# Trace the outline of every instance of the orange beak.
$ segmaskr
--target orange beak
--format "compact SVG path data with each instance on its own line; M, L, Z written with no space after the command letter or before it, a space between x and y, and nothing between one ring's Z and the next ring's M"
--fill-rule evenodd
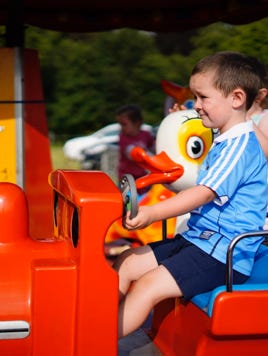
M183 87L173 82L165 80L161 80L161 86L163 91L168 95L172 97L180 104L184 103L187 100L195 98L189 88L185 87Z
M170 159L165 152L161 152L161 153L154 156L151 156L146 153L146 151L139 147L136 147L131 150L130 155L132 159L138 163L144 168L151 172L146 175L141 177L136 180L136 185L138 189L144 188L150 185L157 183L161 183L161 184L174 182L182 176L184 172L184 167Z

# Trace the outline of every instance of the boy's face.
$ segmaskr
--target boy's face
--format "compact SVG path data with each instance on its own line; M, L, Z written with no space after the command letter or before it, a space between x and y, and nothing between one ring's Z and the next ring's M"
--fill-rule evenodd
M140 129L140 123L132 122L127 115L122 114L117 117L117 120L121 127L121 130L124 135L131 136L135 136L139 133Z
M215 88L213 84L214 72L213 70L202 73L198 73L191 76L190 81L190 88L193 93L195 97L195 101L194 108L199 114L202 120L203 126L210 128L218 128L222 132L223 132L230 128L229 123L233 113L232 108L232 94L229 94L226 98L221 91Z

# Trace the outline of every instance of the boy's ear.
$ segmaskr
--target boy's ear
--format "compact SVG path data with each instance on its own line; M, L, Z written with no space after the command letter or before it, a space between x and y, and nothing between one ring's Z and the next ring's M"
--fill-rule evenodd
M233 107L236 108L237 108L243 105L246 101L246 94L242 89L238 88L234 90L232 94L233 102Z

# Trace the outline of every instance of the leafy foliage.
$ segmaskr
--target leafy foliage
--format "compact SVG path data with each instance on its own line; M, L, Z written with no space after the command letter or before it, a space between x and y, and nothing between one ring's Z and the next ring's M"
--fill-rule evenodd
M49 129L57 135L65 135L65 138L85 134L94 131L107 124L114 122L114 112L119 106L129 103L137 103L143 108L145 121L152 124L157 124L162 120L165 95L162 91L159 81L166 79L187 87L190 72L195 62L202 57L210 53L222 50L232 50L244 52L257 57L268 65L268 39L267 35L268 17L264 19L247 25L235 26L222 23L217 23L192 31L185 32L185 39L183 33L160 34L128 29L124 29L100 33L77 34L61 33L30 27L26 29L25 47L37 49L40 57L45 97L47 102L47 114L49 122ZM4 31L0 27L1 45L4 41Z

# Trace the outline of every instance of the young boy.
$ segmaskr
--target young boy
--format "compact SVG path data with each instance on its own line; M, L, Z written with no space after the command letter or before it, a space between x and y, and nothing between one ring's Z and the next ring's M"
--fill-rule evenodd
M121 131L119 139L119 153L118 176L119 180L127 173L132 175L136 179L146 174L147 173L145 169L131 159L130 154L131 149L136 146L140 147L146 150L153 151L154 149L154 138L152 134L148 131L142 130L143 118L142 113L140 107L137 105L126 105L119 108L116 113L116 117L118 122L121 126Z
M225 265L227 246L236 235L250 230L261 230L264 223L267 203L266 168L266 159L252 127L252 122L246 121L246 115L261 87L261 78L256 69L256 59L234 52L220 52L204 58L193 68L190 79L190 87L195 97L195 109L199 114L205 127L219 128L220 132L201 167L195 186L180 192L175 196L152 206L140 206L137 216L131 220L127 215L124 224L129 230L143 228L155 221L161 220L191 212L188 224L188 230L172 239L164 240L124 252L115 263L114 268L118 271L120 295L118 338L135 331L144 321L154 306L162 300L172 297L182 297L188 299L197 294L205 292L225 283ZM251 272L255 253L263 239L251 239L247 238L238 243L234 255L234 284L244 283Z

